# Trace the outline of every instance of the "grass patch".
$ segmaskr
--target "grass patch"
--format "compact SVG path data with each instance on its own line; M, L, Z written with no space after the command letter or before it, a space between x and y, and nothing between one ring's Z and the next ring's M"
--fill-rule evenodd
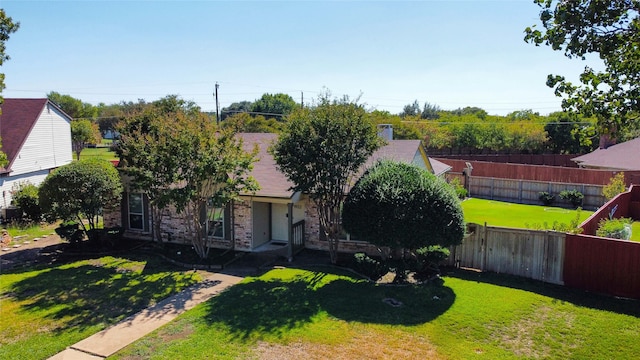
M68 346L93 334L175 293L200 280L198 273L177 270L156 258L141 255L117 257L109 256L72 262L62 265L38 269L32 268L6 272L0 275L0 355L0 359L44 359L63 350Z
M634 358L640 349L637 335L640 330L640 309L638 302L596 296L519 278L457 270L446 276L444 286L386 286L376 285L327 268L306 269L276 269L256 278L250 278L181 316L174 321L116 354L115 359L246 359L290 359L419 358L442 359L495 358L509 359L526 358ZM395 307L382 300L390 298L402 305Z
M497 226L519 228L528 228L533 229L539 227L547 229L551 229L554 224L568 224L576 217L577 211L563 208L543 206L519 204L474 198L470 198L462 202L462 205L466 222L471 223L484 224L484 222L491 226ZM632 224L632 233L631 240L640 242L640 222L637 221ZM580 213L580 223L587 219L594 212L582 210Z
M13 237L14 243L21 243L25 241L30 241L35 238L39 238L50 235L55 233L54 229L59 225L58 223L50 224L45 223L41 224L27 223L16 222L12 222L4 225L4 229Z
M487 224L493 226L498 226L518 228L533 228L537 225L550 229L554 223L558 224L563 223L568 225L576 216L578 211L554 207L518 204L474 198L470 198L462 202L462 205L466 222L470 223ZM594 212L582 210L580 213L580 222L585 220Z
M98 158L106 160L119 160L117 154L108 147L97 147L93 148L85 148L81 151L80 158L81 159ZM73 155L74 159L76 158L74 153Z

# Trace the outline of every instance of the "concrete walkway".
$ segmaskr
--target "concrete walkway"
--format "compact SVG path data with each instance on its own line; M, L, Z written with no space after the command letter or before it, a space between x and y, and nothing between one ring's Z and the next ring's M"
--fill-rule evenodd
M80 360L103 359L115 353L121 349L169 322L182 313L218 294L227 288L240 282L244 277L241 276L219 273L210 273L205 280L191 287L160 302L154 306L144 310L122 321L71 346L62 352L49 359L56 360Z

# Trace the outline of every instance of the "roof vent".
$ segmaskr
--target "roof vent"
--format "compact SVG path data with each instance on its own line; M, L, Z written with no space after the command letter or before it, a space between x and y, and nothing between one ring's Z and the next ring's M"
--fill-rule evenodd
M392 141L393 139L393 128L392 124L378 124L377 127L378 132L378 136L379 136L387 141Z

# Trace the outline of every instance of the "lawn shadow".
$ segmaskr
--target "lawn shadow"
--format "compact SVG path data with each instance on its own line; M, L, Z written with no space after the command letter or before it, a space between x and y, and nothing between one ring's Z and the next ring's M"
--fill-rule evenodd
M318 295L321 307L334 317L347 321L395 325L418 325L432 321L448 310L454 303L456 296L452 289L446 286L430 285L377 285L366 281L354 282L340 279L327 284L318 290Z
M431 321L449 309L455 300L455 295L449 287L425 285L389 286L380 286L356 278L348 279L345 271L336 271L344 277L327 282L325 271L306 270L310 274L289 280L259 278L252 281L238 284L205 303L208 323L224 323L235 336L247 338L264 333L279 335L310 322L316 314L324 310L333 317L347 321L399 325L415 325Z
M481 272L470 270L448 268L445 276L458 278L463 280L480 282L505 287L532 292L555 299L558 301L570 303L579 306L633 316L640 318L640 301L631 299L624 299L593 293L571 288L516 276L486 272Z
M19 311L28 312L36 311L43 313L43 317L53 319L61 325L56 331L64 331L70 328L84 329L101 323L112 324L159 301L191 284L196 283L196 279L185 279L183 274L171 271L154 259L141 256L132 255L130 256L121 256L114 260L88 259L89 263L83 262L77 265L71 263L53 268L42 270L31 276L17 282L10 287L6 296L22 303ZM130 261L141 261L131 266Z
M207 319L210 323L222 322L228 326L231 332L240 337L247 338L256 333L265 333L279 334L307 323L319 310L319 304L310 283L302 279L290 281L270 280L268 281L257 279L256 280L235 285L206 303Z

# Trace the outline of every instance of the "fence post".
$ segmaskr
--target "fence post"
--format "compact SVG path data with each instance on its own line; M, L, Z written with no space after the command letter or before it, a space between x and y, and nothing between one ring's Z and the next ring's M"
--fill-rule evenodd
M487 226L487 222L484 222L483 236L482 247L482 255L481 266L480 270L483 271L485 270L486 261L487 257L487 246L488 242L487 233L488 235Z
M520 203L524 202L522 201L523 197L522 193L523 189L523 181L521 180L519 180L519 193L518 197L519 203Z

